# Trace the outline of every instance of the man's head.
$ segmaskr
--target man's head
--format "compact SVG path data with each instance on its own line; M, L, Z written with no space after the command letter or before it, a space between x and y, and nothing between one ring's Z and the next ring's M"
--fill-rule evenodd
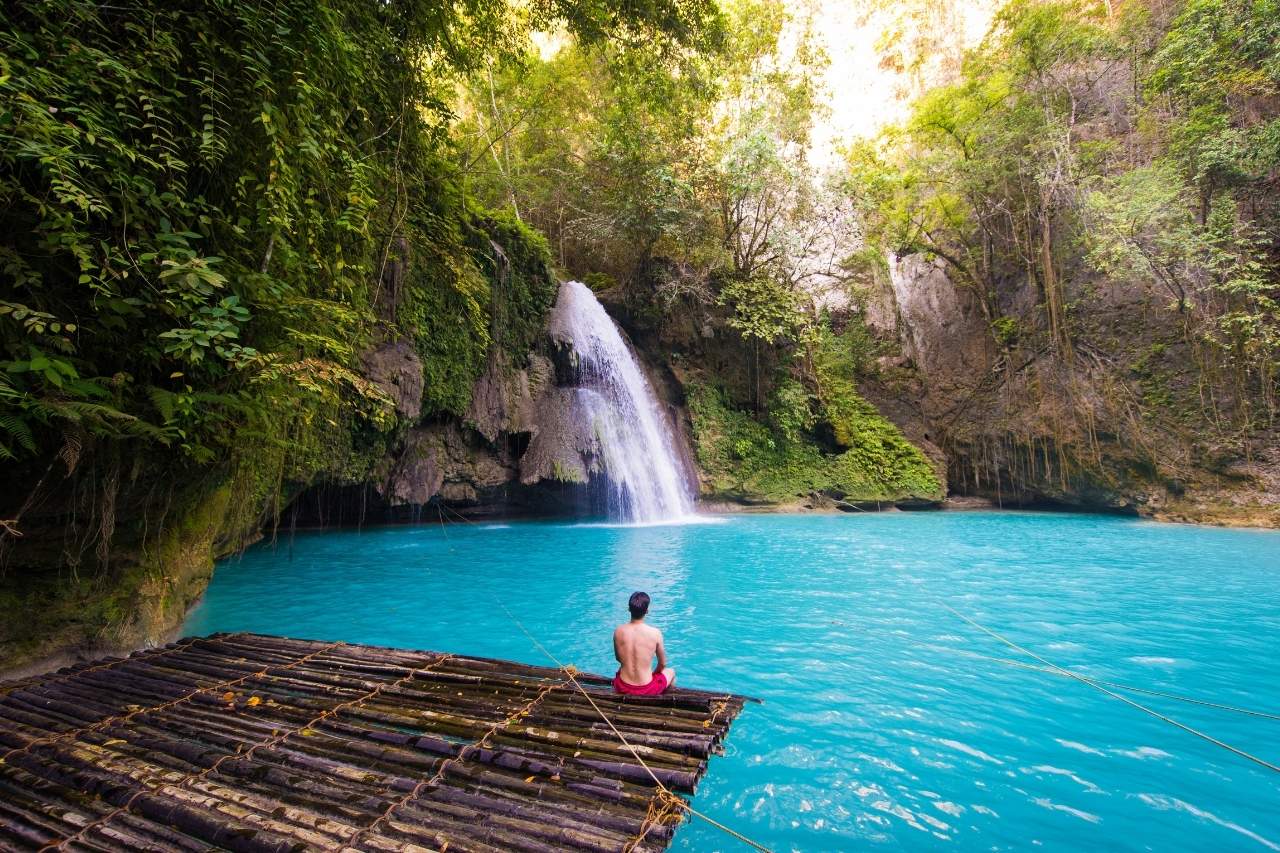
M650 602L650 598L648 594L641 591L637 591L630 596L628 606L632 619L642 619L647 613Z

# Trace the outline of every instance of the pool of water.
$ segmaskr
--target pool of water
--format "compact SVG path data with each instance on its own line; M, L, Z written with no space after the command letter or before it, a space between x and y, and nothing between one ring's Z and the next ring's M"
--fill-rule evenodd
M681 684L763 697L743 713L695 798L697 807L777 850L1026 850L1280 850L1280 776L1067 678L997 662L1018 654L951 614L944 603L1059 664L1092 676L1280 714L1280 533L1202 528L1081 514L958 513L734 516L703 524L642 528L543 523L399 527L297 534L224 562L186 627L190 633L245 630L546 662L495 601L501 600L558 656L586 670L613 672L610 635L632 590L646 589ZM1280 721L1136 695L1140 702L1251 753L1280 764ZM744 849L706 825L691 823L678 833L674 849L699 851Z

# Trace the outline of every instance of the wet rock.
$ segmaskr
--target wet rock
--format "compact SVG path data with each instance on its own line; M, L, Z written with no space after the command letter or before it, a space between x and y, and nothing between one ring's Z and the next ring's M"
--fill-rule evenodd
M550 337L548 350L553 368L554 381L557 386L568 387L575 385L579 380L582 368L579 353L575 350L572 340L566 337Z
M893 503L896 508L902 510L933 510L942 508L942 501L932 499L917 497L906 498Z
M381 495L392 504L425 504L438 493L445 479L439 462L439 445L436 436L428 430L417 429L409 431L404 449L396 463L393 473L380 490Z
M407 419L415 419L420 415L424 386L422 363L412 343L405 338L385 343L364 355L362 359L365 377L385 393L394 402L397 412Z
M497 442L502 434L533 433L537 431L536 398L541 396L550 384L553 369L550 359L537 354L529 355L527 368L519 370L511 369L502 353L494 352L490 357L485 370L473 389L472 400L465 417L466 423L474 428L490 442Z
M538 402L536 419L537 429L520 461L520 481L527 486L545 480L586 484L593 473L599 473L601 446L591 418L581 416L594 392L587 389L556 387L548 388Z
M501 453L479 441L471 440L466 431L454 422L420 427L408 431L402 451L394 463L391 473L379 488L380 495L391 505L427 503L437 496L450 500L474 502L483 494L491 492L514 479L515 471Z

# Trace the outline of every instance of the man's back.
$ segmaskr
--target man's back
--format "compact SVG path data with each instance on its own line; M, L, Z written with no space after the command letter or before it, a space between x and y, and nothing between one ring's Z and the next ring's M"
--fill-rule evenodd
M623 681L633 685L643 685L650 682L652 675L652 660L662 642L662 634L657 628L641 623L632 622L618 626L614 633L615 655L620 664L619 674Z
M613 637L615 656L621 666L613 681L614 691L624 694L648 696L659 695L674 684L675 671L667 666L666 657L661 630L643 623L651 600L645 592L636 592L628 600L628 609L631 615L631 621L616 628ZM651 663L656 655L657 669L651 669Z

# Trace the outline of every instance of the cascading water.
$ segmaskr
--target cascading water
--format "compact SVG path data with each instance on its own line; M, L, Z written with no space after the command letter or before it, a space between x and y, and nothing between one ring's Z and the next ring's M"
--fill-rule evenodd
M562 283L550 320L551 337L572 349L575 391L570 403L578 409L573 418L593 431L600 454L600 465L609 484L609 516L631 522L648 523L673 520L693 514L693 500L668 421L625 339L590 289L579 281Z

